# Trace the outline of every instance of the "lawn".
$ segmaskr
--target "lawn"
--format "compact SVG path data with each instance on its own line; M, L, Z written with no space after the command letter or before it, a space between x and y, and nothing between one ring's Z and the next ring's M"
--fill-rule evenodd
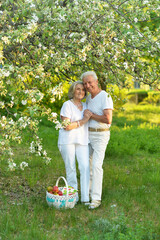
M17 162L27 161L30 166L23 171L8 172L5 161L0 161L0 240L15 240L64 240L68 239L91 240L97 240L101 239L112 240L143 240L160 239L160 144L160 107L150 105L140 106L142 105L126 104L124 112L114 111L113 123L111 130L111 138L107 148L106 155L104 161L104 174L102 204L97 210L89 210L79 202L73 209L63 210L58 210L48 207L45 198L45 193L47 186L54 185L59 176L65 176L65 170L63 162L57 147L57 143L58 133L52 124L43 119L40 125L39 136L43 138L44 147L52 159L51 163L47 166L38 156L30 155L27 150L29 135L24 132L25 139L23 145L13 145L15 152L15 157ZM63 185L63 180L59 183Z

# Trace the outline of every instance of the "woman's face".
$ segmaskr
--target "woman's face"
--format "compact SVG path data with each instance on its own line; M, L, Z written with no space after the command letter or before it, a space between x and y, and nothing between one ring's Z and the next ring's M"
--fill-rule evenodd
M75 88L74 95L74 97L73 98L78 100L82 100L84 98L85 94L85 89L83 85L81 84L77 84Z

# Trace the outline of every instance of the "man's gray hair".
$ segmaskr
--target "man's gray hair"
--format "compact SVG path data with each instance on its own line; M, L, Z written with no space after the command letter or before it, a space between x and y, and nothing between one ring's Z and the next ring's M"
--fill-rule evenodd
M92 76L94 79L95 80L99 79L98 78L95 72L93 71L88 71L86 72L81 75L81 79L83 80L84 78L88 76Z
M73 82L69 89L68 94L68 98L71 99L74 97L74 94L76 86L79 84L83 85L83 82L81 81L75 81L77 82ZM85 94L84 98L86 98L87 94L87 92L85 89Z

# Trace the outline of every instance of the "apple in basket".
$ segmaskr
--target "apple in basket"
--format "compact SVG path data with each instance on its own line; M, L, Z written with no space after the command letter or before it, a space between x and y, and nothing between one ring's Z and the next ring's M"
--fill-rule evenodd
M63 192L59 190L58 193L59 196L62 196L63 194Z
M49 186L48 188L47 186L47 191L51 194L62 196L63 194L63 192L59 190L58 186L52 186L54 187Z
M53 186L52 192L53 191L54 193L58 193L59 191L58 186Z
M50 193L52 193L53 187L49 186L48 188L47 186L47 191Z

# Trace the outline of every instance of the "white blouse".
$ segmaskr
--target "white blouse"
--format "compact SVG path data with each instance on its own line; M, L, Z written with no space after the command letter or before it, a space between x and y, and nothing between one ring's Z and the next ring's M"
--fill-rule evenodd
M89 140L88 139L88 122L80 127L67 131L63 129L60 129L59 131L58 144L73 144L88 145ZM86 108L86 103L82 102L83 108L83 109L84 110L80 111L77 106L75 106L73 102L70 100L69 100L65 102L64 103L61 109L60 114L61 116L69 118L71 122L77 121L82 119L83 117L83 113Z

